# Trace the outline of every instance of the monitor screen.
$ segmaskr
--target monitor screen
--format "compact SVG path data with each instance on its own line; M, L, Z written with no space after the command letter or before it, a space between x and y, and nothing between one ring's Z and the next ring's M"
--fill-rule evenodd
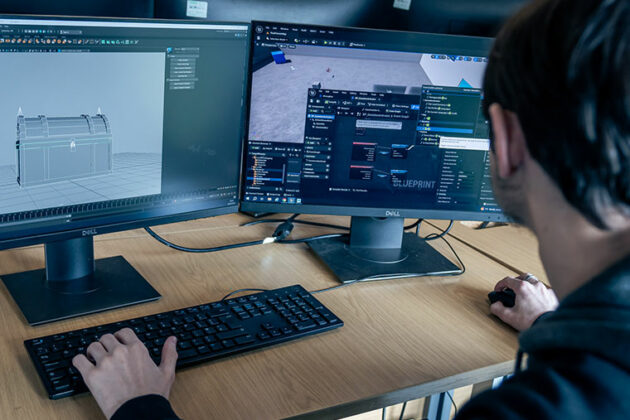
M481 111L482 80L492 39L443 35L298 25L264 22L253 22L248 130L242 206L243 210L338 214L356 216L391 216L483 220L503 220L503 216L493 196L489 171L489 126Z
M71 19L0 16L0 226L0 248L94 234L134 227L237 211L247 75L248 24L137 20Z

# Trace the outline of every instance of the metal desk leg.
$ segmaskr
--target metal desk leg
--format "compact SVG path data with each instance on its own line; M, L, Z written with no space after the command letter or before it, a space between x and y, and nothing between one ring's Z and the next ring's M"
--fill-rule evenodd
M452 403L450 398L445 393L436 394L426 397L423 410L423 418L429 420L449 420ZM450 395L453 396L453 390L449 390Z

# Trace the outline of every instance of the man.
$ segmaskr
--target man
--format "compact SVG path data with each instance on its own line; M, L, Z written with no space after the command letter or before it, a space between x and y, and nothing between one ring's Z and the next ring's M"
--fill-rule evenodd
M484 83L484 106L493 126L492 175L496 196L505 212L537 234L542 262L560 303L559 307L553 293L531 276L502 279L495 290L510 288L516 293L516 305L510 309L497 302L491 306L491 312L520 331L520 351L528 354L527 369L520 371L520 356L516 374L499 387L472 399L460 412L458 418L544 419L585 418L601 419L630 418L630 215L630 0L535 0L509 21L500 33L491 52ZM173 380L176 355L174 339L167 340L159 368L151 360L145 348L130 330L123 330L89 346L88 353L95 363L80 355L73 360L108 419L176 418L167 400Z

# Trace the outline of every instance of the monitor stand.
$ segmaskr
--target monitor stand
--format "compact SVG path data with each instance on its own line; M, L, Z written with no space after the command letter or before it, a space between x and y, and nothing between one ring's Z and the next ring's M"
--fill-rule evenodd
M6 275L1 278L30 325L36 325L159 299L161 295L121 256L94 260L94 249L93 236L44 244L45 252L46 268L32 271Z
M330 238L308 242L309 246L335 274L340 282L344 283L360 280L379 280L426 275L443 275L460 273L460 269L432 247L423 239L412 233L404 233L404 218L396 218L352 217L350 237Z

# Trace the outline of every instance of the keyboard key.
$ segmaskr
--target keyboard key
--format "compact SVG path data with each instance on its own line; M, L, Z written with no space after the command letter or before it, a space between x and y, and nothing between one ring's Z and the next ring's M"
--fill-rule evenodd
M295 324L295 326L298 331L302 331L314 328L316 326L316 322L312 320L309 320Z
M221 332L217 333L217 338L220 340L229 339L248 334L247 333L247 331L243 328L239 328L239 329L223 332Z
M258 332L258 336L261 340L265 340L271 338L270 334L266 332L260 332L259 334Z
M249 344L255 342L255 340L253 336L251 335L247 335L245 336L239 337L235 339L236 344L239 345L244 345Z
M67 367L69 366L69 362L66 360L56 360L58 361L48 362L43 364L44 369L48 372L49 371Z
M224 347L221 345L222 344L217 342L210 344L211 351L212 350L214 352L220 351Z
M234 346L235 344L233 340L224 340L221 342L225 348L230 348Z
M178 358L180 359L184 359L196 356L198 353L196 349L194 348L190 348L190 349L178 351Z
M242 323L234 317L232 316L228 316L226 320L224 321L228 327L232 330L237 329L242 327Z
M39 356L39 358L42 363L47 362L55 361L60 359L61 358L61 354L59 353L50 353L48 354L44 354Z
M286 326L288 327L283 327L282 330L283 334L289 334L293 332L293 328Z
M179 341L177 345L178 349L185 350L191 348L192 346L191 342L187 341Z
M56 370L47 372L47 375L50 380L53 381L63 378L66 374L66 370L64 369L58 369Z

